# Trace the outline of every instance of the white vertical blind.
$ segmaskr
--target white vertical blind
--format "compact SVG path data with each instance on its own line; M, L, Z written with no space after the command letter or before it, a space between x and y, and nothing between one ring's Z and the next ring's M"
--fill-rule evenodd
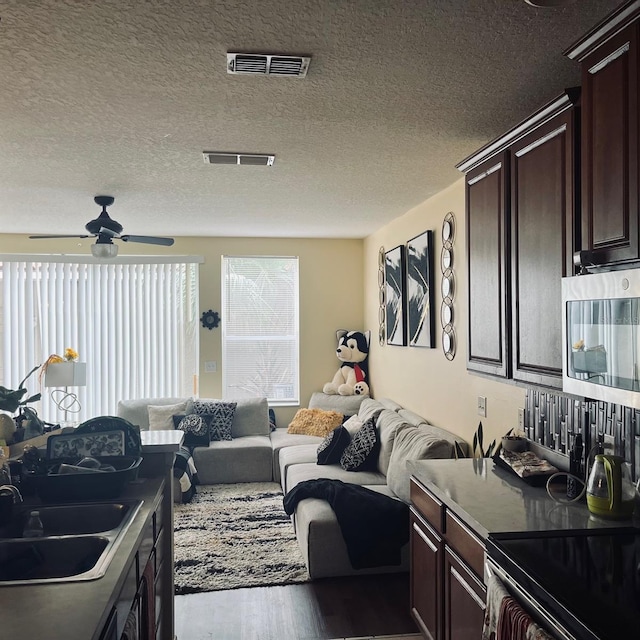
M247 256L222 256L222 346L223 396L230 399L264 395L272 405L299 404L299 282L297 257Z
M82 410L68 419L83 420L100 415L115 415L118 400L131 398L192 395L194 377L198 371L198 261L148 263L85 263L6 260L6 255L0 263L0 323L2 351L0 358L0 385L14 389L29 371L55 353L61 355L68 346L79 352L79 361L87 363L87 385L83 387L68 389L78 395ZM42 391L43 399L36 409L47 422L59 422L65 416L51 400L48 388L40 388L40 382L35 374L27 383L29 395Z

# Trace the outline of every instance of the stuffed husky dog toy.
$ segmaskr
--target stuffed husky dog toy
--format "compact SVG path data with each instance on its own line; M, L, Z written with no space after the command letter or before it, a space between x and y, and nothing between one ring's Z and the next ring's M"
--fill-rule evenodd
M370 331L365 332L337 330L338 346L335 353L342 364L331 382L325 384L322 391L327 394L337 394L345 396L354 395L368 395L369 387L366 381L368 374L367 360L368 356L370 339Z

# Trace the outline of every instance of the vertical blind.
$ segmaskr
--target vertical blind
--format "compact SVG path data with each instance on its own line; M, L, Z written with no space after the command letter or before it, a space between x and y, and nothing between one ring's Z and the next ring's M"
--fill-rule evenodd
M0 384L13 389L34 366L44 362L52 353L62 355L66 347L75 349L87 367L86 386L68 389L79 396L81 411L69 419L80 421L99 415L114 415L120 399L169 396L187 396L193 394L198 366L198 265L181 256L181 261L104 263L84 263L60 261L0 261L0 330L2 337ZM55 422L65 419L64 413L56 407L47 388L42 388L35 374L28 381L29 394L42 391L42 400L37 410L46 421Z
M299 282L297 257L222 256L222 324L223 396L230 399L257 396L267 397L271 405L299 404Z

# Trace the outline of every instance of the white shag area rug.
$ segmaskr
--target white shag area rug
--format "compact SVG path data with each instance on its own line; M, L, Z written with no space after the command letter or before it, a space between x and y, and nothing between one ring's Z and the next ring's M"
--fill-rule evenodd
M281 585L306 582L310 579L293 530L292 522L283 509L283 495L278 483L246 483L199 486L191 504L175 505L174 527L175 593L182 594L260 586Z

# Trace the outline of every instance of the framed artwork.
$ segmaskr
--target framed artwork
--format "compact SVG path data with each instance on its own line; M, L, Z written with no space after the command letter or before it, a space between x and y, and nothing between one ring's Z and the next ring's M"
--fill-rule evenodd
M407 246L407 292L408 302L407 309L408 337L410 346L433 348L435 332L433 310L433 233L429 230L408 241Z
M385 253L385 296L386 329L387 345L406 346L405 298L405 247L401 245Z

